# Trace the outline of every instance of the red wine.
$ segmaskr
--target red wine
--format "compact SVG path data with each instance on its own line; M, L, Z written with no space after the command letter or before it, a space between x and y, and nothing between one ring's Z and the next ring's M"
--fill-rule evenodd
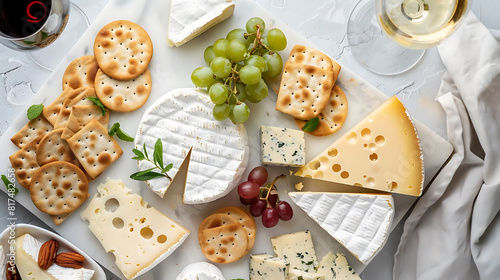
M52 0L0 0L0 34L16 38L22 38L30 36L36 33L46 22L51 10Z

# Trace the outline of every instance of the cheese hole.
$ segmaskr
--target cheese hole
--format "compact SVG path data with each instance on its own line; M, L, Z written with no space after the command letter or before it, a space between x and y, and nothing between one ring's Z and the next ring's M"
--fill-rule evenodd
M368 146L369 149L373 151L377 150L376 149L376 147L375 143L370 143Z
M361 136L366 139L370 138L371 134L371 130L367 128L364 128L361 132Z
M347 171L343 171L342 173L341 171L341 178L346 179L349 177L349 173Z
M98 209L95 209L94 213L95 211L95 214L100 214L101 212L100 208L96 208Z
M356 143L357 141L357 137L356 133L352 132L350 133L346 136L346 140L351 143Z
M332 170L335 172L339 172L341 170L341 166L339 164L335 164L332 166Z
M152 238L153 234L154 234L152 230L148 227L145 227L140 230L140 232L141 236L146 239L148 239Z
M115 212L118 209L119 205L119 201L113 198L108 200L105 203L105 210L111 213Z
M123 228L124 224L124 221L120 218L117 217L112 220L112 223L115 228L119 229Z
M377 136L375 139L375 143L380 146L384 145L385 143L385 137L381 135Z
M353 185L358 187L362 187L362 184L358 183L354 183Z
M142 199L141 200L141 206L145 208L151 208L151 207L147 202Z
M371 186L374 186L376 181L375 180L373 177L369 177L366 179L367 183Z
M157 241L160 243L164 243L168 240L167 239L166 235L162 235L164 234L160 235L157 237Z
M394 182L389 183L388 187L391 191L396 189L398 186L397 182L396 182L392 181Z
M313 161L309 163L309 168L311 168L313 170L317 170L320 166L320 162L318 161Z
M334 157L338 155L338 150L335 148L333 148L328 151L328 155L331 157Z
M147 218L142 217L144 218L142 218L138 221L141 223L145 223L146 219Z
M375 153L371 153L369 157L371 161L376 161L378 159L378 155Z
M322 179L324 175L325 174L321 171L318 171L312 176L316 179Z

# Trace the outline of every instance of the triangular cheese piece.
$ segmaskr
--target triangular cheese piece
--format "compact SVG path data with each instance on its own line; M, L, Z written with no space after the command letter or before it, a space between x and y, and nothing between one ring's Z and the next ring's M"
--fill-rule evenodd
M422 192L424 179L423 156L417 132L407 111L397 97L393 96L340 138L298 171L294 175L379 190L415 196L420 196Z
M326 231L363 263L366 264L379 252L385 243L390 233L390 229L394 215L394 201L390 194L337 193L306 192L290 192L289 195L293 202L300 207L316 222Z
M235 5L231 0L172 0L171 4L168 31L168 45L179 47L219 23L230 17L233 13Z

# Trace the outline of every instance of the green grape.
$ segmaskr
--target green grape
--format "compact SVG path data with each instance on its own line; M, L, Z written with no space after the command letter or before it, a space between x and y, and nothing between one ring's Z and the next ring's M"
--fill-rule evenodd
M213 46L210 46L206 48L204 52L204 59L207 65L210 65L211 61L216 57L213 48Z
M245 85L240 83L237 83L236 86L237 92L236 97L240 102L244 102L246 100L247 96L246 89L245 90Z
M247 48L248 48L253 41L252 36L245 38L245 33L247 32L243 29L239 28L238 29L234 29L227 34L226 39L229 41L235 39L239 40L244 43Z
M191 79L193 83L196 87L208 87L212 85L216 80L210 67L198 67L193 71L191 75Z
M229 44L227 50L227 54L230 59L235 62L243 61L247 52L247 48L245 44L239 40L238 39L234 39L229 42Z
M248 33L251 33L256 32L256 26L259 25L260 25L260 32L263 33L265 29L265 24L263 20L261 18L257 17L252 17L254 18L249 19L246 24L246 29Z
M263 79L261 79L258 84L246 85L245 87L247 95L248 100L252 102L257 103L266 98L268 94L268 89L267 85Z
M264 72L268 70L266 61L260 56L258 55L252 55L245 60L245 65L251 65L257 67L262 72Z
M229 105L227 104L218 104L220 105L215 105L213 109L213 115L216 120L220 121L224 120L229 117L231 110Z
M250 114L250 110L247 105L243 102L239 103L241 104L234 105L232 112L232 120L237 123L243 123L248 120Z
M280 55L276 52L273 52L273 54L266 53L263 55L264 61L265 59L268 67L268 69L264 74L263 72L264 77L269 78L274 78L280 75L282 71L283 65L282 59Z
M270 49L278 51L281 51L285 49L287 45L287 40L285 34L279 29L271 29L268 33L266 38L268 43L266 44Z
M255 84L259 82L261 78L261 71L257 67L250 65L245 65L240 69L239 73L239 77L242 82L248 85L249 84Z
M227 50L229 43L230 42L226 39L222 38L217 40L216 40L213 45L213 49L215 56L219 57L223 57L228 58L227 54Z
M231 71L231 63L228 58L220 57L215 57L211 62L210 67L213 72L214 75L219 78L224 78L230 75Z
M216 83L211 86L209 90L209 94L210 98L214 104L221 104L225 103L229 96L229 94L227 86L221 83Z

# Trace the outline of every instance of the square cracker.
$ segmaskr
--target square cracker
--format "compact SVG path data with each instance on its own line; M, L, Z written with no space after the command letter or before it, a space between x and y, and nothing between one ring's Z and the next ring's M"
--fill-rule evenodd
M94 179L100 175L105 169L121 156L123 152L116 140L113 137L109 136L107 129L96 120L95 119L90 122L76 134L67 140L68 143L73 152L89 176Z
M96 97L94 89L86 87L87 88L79 88L73 91L73 93L64 101L63 105L60 110L56 121L53 127L56 129L65 127L71 113L73 106L82 105L94 105L93 101L87 98L87 96Z
M334 74L332 70L323 69L319 67L294 63L286 63L285 65L276 106L276 110L283 112L299 119L306 120L316 117L320 114L327 105L334 83L333 78Z
M49 105L44 107L42 114L52 125L55 125L59 112L63 105L65 100L68 96L71 96L76 93L74 93L73 89L69 88L67 88Z
M17 180L24 188L29 189L31 179L36 171L38 170L39 166L37 162L36 156L36 152L39 141L42 139L42 136L38 136L35 140L31 141L28 145L26 145L20 150L8 157L15 171L15 175Z
M93 119L95 119L100 123L107 129L109 122L109 110L106 110L105 114L103 117L101 110L98 106L94 105L77 105L73 106L69 117L61 137L62 139L67 140L79 131Z
M44 135L53 129L53 127L42 114L40 116L30 121L10 139L15 145L22 149L24 147L40 136Z

